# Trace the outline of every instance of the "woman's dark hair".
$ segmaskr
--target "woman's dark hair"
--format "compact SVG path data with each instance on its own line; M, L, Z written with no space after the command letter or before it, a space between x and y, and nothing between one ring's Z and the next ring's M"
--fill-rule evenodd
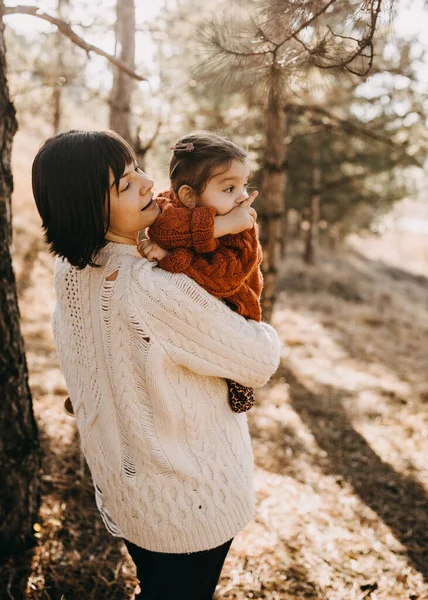
M110 209L110 196L109 175L113 173L116 189L127 165L136 162L135 153L127 142L113 131L85 131L71 130L46 140L35 157L32 168L32 186L35 200L45 233L45 241L49 244L51 253L65 258L73 265L82 269L88 265L97 266L94 260L98 251L106 244L105 235L109 227Z
M221 136L205 131L197 131L184 136L173 147L173 154L170 162L169 175L172 188L176 194L182 185L188 185L198 194L202 193L217 167L223 167L226 172L234 159L244 163L247 159L245 151L233 142Z

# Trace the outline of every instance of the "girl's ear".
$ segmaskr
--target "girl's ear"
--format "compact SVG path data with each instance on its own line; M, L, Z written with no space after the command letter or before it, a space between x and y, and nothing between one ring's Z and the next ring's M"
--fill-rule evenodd
M190 209L194 209L196 206L196 195L194 191L189 185L184 185L179 188L178 193L178 197L183 205Z

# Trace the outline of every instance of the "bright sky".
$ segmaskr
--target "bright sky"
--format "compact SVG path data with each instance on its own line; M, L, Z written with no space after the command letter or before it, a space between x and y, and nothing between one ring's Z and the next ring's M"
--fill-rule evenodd
M419 36L420 44L414 46L414 51L418 53L421 48L428 50L428 9L424 7L424 0L395 0L395 8L397 15L394 25L395 34L405 37ZM72 7L72 20L88 25L95 21L98 15L108 15L110 6L110 22L112 22L114 12L115 0L74 0L70 3ZM39 32L54 30L53 26L34 17L21 15L6 16L7 25L19 32L29 37L37 36ZM155 21L162 9L170 0L153 0L147 1L136 0L137 23L141 26L145 22ZM149 69L154 67L152 55L153 46L147 34L141 33L137 35L136 52L137 61L147 65ZM114 38L113 27L110 35L96 35L88 28L84 33L83 37L89 42L99 46L106 51L112 53L114 48ZM56 13L57 0L40 0L36 3L39 8L52 14ZM93 77L99 77L103 70L104 59L93 57ZM418 71L421 81L428 83L428 58ZM18 3L10 0L6 0L4 4L11 6Z
M110 54L114 54L114 19L116 0L70 0L70 20L86 25L90 25L97 22L97 16L102 15L98 22L101 26L104 20L111 23L111 32L98 34L89 28L82 31L75 27L76 32L87 42L99 47ZM11 15L6 17L6 24L19 33L30 39L35 38L42 32L56 31L55 27L40 19L25 15ZM136 0L136 25L143 28L145 23L153 22L167 3L172 0L157 0L143 1ZM153 45L148 34L139 31L136 36L136 61L152 70L155 66L153 60ZM110 71L105 68L107 60L92 53L88 68L89 72L88 78L95 88L101 79L105 85L110 81ZM54 16L57 15L57 8L58 0L39 0L36 4L38 8ZM4 5L9 6L20 5L20 1L6 0ZM25 5L36 5L31 0Z

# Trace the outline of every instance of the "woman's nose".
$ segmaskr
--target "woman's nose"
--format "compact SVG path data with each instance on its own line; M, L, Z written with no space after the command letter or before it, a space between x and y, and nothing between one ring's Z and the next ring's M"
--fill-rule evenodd
M152 189L154 185L154 181L144 174L142 177L140 193L144 194L146 193Z

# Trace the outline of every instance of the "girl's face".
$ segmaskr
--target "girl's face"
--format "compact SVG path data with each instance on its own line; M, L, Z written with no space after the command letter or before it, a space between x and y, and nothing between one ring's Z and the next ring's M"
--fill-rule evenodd
M154 182L134 163L126 166L119 182L118 191L115 186L113 172L110 173L110 222L107 239L121 238L132 239L135 243L138 232L153 224L160 213L160 209L156 203L152 190Z
M227 172L221 167L215 170L205 189L199 197L197 202L198 206L207 206L214 207L217 211L217 215L223 215L228 213L235 207L241 204L244 200L248 198L248 193L246 188L248 183L249 169L248 164L237 160L233 160Z

